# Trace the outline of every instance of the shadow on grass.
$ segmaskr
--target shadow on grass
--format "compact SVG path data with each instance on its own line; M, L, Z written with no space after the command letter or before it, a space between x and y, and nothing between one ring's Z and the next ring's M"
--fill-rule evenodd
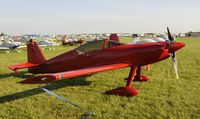
M19 71L21 72L16 72L18 73L14 72L6 74L0 75L0 79L3 78L15 77L20 78L28 78L33 76L35 75L27 72L29 71Z
M45 88L52 91L55 90L68 86L83 86L91 84L91 83L92 82L84 80L89 76L87 76L83 77L76 78L65 80L65 79L53 82L52 83L45 86L44 86L37 88L32 89L20 92L19 92L12 94L0 97L0 103L4 103L12 101L19 99L28 97L43 93L45 92L41 89L44 88Z

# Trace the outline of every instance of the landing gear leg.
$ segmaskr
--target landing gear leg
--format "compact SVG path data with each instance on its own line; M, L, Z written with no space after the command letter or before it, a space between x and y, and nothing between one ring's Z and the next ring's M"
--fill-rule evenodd
M140 82L145 81L149 80L149 78L143 75L141 75L141 73L142 67L140 66L139 65L136 72L136 76L134 77L134 81L142 81Z
M132 65L129 75L129 77L128 77L126 86L111 90L104 92L107 94L112 94L122 96L128 96L126 97L136 96L138 93L137 89L133 88L132 86L132 82L136 73L137 67L133 67Z

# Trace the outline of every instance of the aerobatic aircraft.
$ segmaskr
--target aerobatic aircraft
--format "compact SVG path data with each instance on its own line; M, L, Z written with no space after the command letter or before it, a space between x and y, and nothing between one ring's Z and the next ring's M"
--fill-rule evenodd
M108 94L113 94L123 96L134 96L138 94L138 90L132 87L132 81L135 80L141 81L145 81L149 79L148 77L141 74L141 66L143 66L161 61L170 57L171 54L174 64L175 70L178 77L176 58L175 52L181 48L185 46L185 44L179 42L175 42L173 37L167 27L169 41L163 42L153 42L137 44L127 44L119 42L117 34L112 34L109 39L99 40L92 41L80 46L75 49L62 54L48 60L46 60L39 48L36 42L30 40L27 45L28 55L28 60L26 63L9 66L10 69L16 72L22 68L28 68L28 72L33 73L46 73L39 76L35 76L22 81L19 83L28 84L50 83L50 82L62 79L70 79L70 78L93 74L104 71L117 69L121 68L130 67L130 72L128 76L126 86L118 88L111 90L105 92Z

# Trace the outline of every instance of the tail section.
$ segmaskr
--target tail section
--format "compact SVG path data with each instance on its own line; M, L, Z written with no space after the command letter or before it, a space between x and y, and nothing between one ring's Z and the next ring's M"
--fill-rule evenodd
M36 42L32 41L32 38L27 45L27 54L28 62L20 64L9 66L8 68L16 72L18 72L18 69L27 68L28 68L30 72L31 70L31 68L35 67L45 62L46 60L43 55L41 51Z
M32 41L32 38L27 45L27 51L28 63L37 64L41 64L45 62L46 60L41 51L36 42Z

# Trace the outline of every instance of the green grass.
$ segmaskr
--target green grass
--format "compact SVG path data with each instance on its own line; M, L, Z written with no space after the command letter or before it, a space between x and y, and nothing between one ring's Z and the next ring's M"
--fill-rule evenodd
M177 52L178 63L180 80L176 80L171 60L171 58L158 63L151 65L151 71L149 72L143 71L143 73L149 76L150 80L147 82L134 82L132 86L139 90L139 94L135 97L128 98L124 97L102 94L107 90L113 89L119 87L124 86L126 82L123 80L128 76L129 68L110 71L96 74L91 76L75 78L71 80L63 80L45 85L24 85L16 83L33 75L24 70L20 73L14 73L6 67L8 66L26 61L26 51L22 51L21 53L13 52L8 54L4 53L0 54L0 118L41 118L52 119L56 118L60 119L73 118L79 118L84 117L84 112L77 108L43 92L40 88L44 87L68 99L82 107L86 110L96 114L90 118L97 118L101 119L104 118L119 119L128 118L132 119L149 118L200 118L200 43L200 39L196 38L190 39L186 38L178 39L178 41L186 43L186 47ZM44 54L47 59L76 47L66 47L58 46L54 51L44 50ZM128 39L124 40L128 42Z

